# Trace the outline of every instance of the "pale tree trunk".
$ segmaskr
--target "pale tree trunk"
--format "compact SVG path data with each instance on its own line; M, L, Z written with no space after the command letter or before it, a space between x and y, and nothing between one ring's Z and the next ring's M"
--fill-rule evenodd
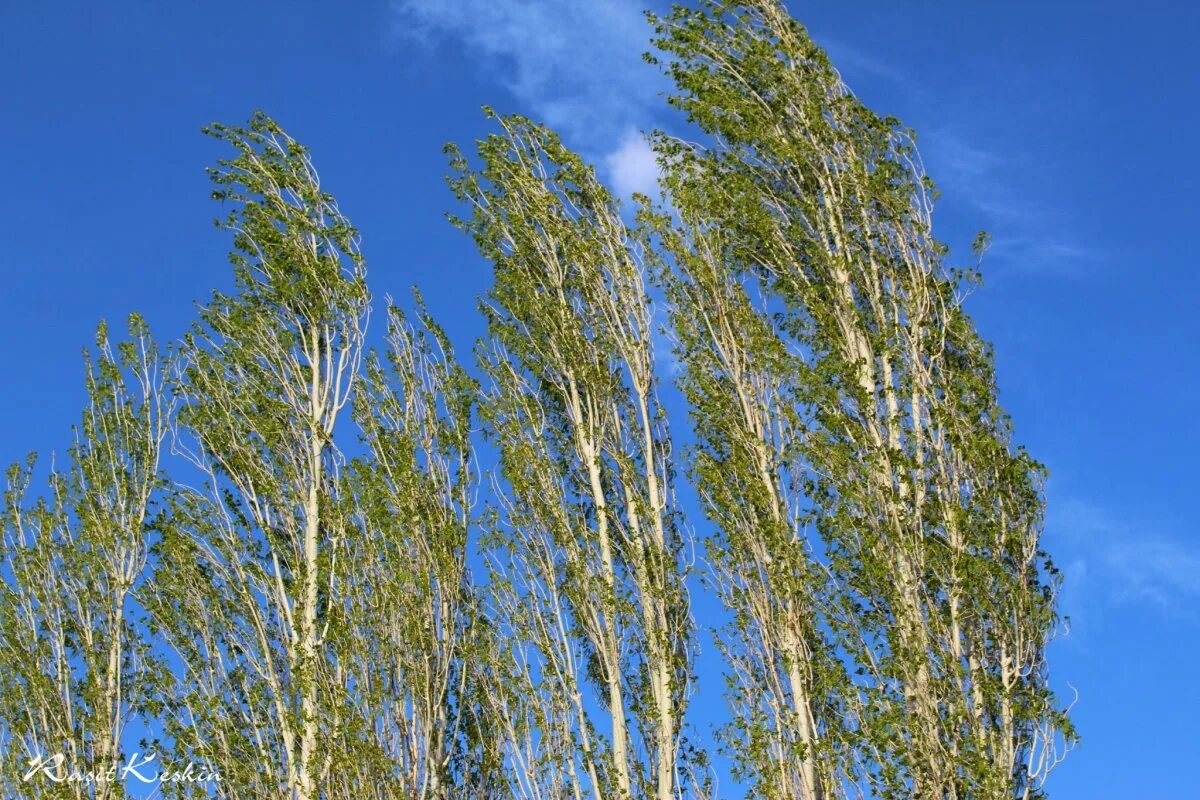
M308 361L312 374L309 401L311 405L309 425L308 462L308 489L304 512L303 557L303 590L300 626L297 637L300 643L298 662L293 666L301 679L301 731L298 800L313 800L317 797L316 766L319 720L317 661L319 657L318 600L321 576L319 570L321 519L319 506L321 488L324 482L324 445L326 412L324 406L326 377L321 373L324 362L318 330L314 327L308 333Z

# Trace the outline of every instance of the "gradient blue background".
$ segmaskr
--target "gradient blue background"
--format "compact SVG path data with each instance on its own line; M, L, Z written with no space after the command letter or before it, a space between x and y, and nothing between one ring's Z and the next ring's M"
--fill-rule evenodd
M1074 624L1051 649L1055 684L1068 698L1078 689L1074 717L1085 741L1051 780L1052 795L1061 800L1200 797L1191 773L1199 711L1200 551L1192 507L1198 486L1196 213L1200 7L1184 2L929 3L792 2L792 10L828 48L850 84L876 110L897 115L918 131L927 165L944 192L936 218L939 233L965 261L974 231L987 228L995 242L970 309L995 345L1004 401L1016 420L1019 439L1052 469L1047 543L1067 575L1062 607ZM83 399L80 353L101 317L115 323L139 309L162 340L177 337L193 317L193 301L230 282L226 236L208 224L216 214L203 170L222 150L198 133L207 121L237 122L263 107L312 149L325 182L363 233L373 291L403 299L416 282L464 352L482 331L473 298L487 287L488 267L441 215L451 207L440 149L449 140L467 143L485 132L481 103L550 120L623 191L651 179L631 131L681 123L658 102L662 79L639 59L647 35L634 0L428 0L396 3L3 3L0 7L0 376L0 460L65 449ZM713 648L706 647L691 721L701 734L723 714ZM697 615L707 624L714 615L702 599Z

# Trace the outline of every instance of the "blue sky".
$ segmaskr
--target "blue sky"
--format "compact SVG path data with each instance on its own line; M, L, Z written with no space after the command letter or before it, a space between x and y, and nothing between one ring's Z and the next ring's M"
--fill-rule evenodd
M1019 440L1050 467L1048 543L1067 576L1062 608L1073 618L1070 633L1051 647L1056 686L1080 693L1074 716L1085 740L1051 781L1054 798L1200 796L1181 766L1192 761L1200 712L1200 540L1189 509L1200 485L1194 465L1200 434L1195 414L1200 348L1195 236L1200 58L1194 45L1200 8L1186 2L933 3L858 1L791 4L858 93L876 110L897 115L918 131L928 169L944 191L936 217L937 232L966 260L971 235L982 227L995 237L982 288L969 302L984 334L995 343L1004 402L1015 418ZM680 124L657 99L664 82L639 59L647 38L636 0L405 0L395 3L6 3L0 6L3 188L0 210L4 287L0 291L0 435L5 463L31 450L64 450L83 398L80 352L99 321L141 310L161 339L176 338L193 317L193 302L231 281L203 168L222 153L198 132L209 121L238 122L262 107L311 147L324 180L363 233L373 291L400 297L416 282L464 352L481 330L472 299L487 286L489 268L441 216L451 205L441 148L446 141L468 142L485 132L481 103L550 121L623 193L649 185L654 172L635 131ZM703 661L695 723L719 718L721 711L710 660Z

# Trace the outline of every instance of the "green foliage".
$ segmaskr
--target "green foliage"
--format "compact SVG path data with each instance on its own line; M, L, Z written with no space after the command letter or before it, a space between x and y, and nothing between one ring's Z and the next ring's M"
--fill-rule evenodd
M931 228L936 188L924 173L911 133L853 97L824 53L777 0L702 0L651 18L659 62L677 87L669 101L705 134L703 145L656 135L667 209L641 198L633 226L590 166L547 128L523 117L487 114L501 129L479 142L477 158L448 146L451 188L468 212L452 218L494 266L475 381L417 294L414 321L390 307L384 355L363 350L370 297L358 233L320 182L308 151L261 111L243 127L214 124L205 131L233 151L209 171L231 240L235 291L214 293L181 343L166 393L161 358L139 316L130 318L129 340L113 347L102 324L86 380L89 400L64 472L52 470L46 494L32 498L34 457L7 472L0 577L0 784L7 797L121 798L124 791L19 782L29 757L64 752L70 765L93 770L120 760L130 720L146 722L175 761L218 770L219 784L165 786L165 796L251 798L596 798L674 800L709 796L708 757L688 736L695 635L689 600L692 542L675 495L675 455L659 394L648 273L665 297L694 438L685 463L708 518L706 587L724 602L732 621L720 634L732 720L718 739L753 798L1034 799L1076 733L1048 687L1045 647L1056 626L1057 570L1041 546L1045 469L1013 441L1012 423L998 402L992 352L961 305L979 269L952 269ZM477 424L498 455L487 508L478 514ZM185 463L170 483L159 474L159 449L169 427ZM338 419L350 407L362 450L348 465L339 448ZM468 554L480 542L487 581L473 581ZM981 260L990 240L981 231L972 249Z
M357 567L343 589L354 626L344 631L359 704L380 734L375 743L384 764L375 780L389 783L406 797L458 797L489 790L496 768L492 743L481 715L477 664L486 641L466 562L478 476L470 435L478 385L456 362L448 339L417 295L419 329L408 322L399 308L389 310L386 362L374 354L367 359L364 390L356 397L354 413L369 453L352 464L347 476L348 491L354 498L360 535L350 558Z
M447 148L454 173L449 184L474 214L454 222L472 235L495 267L493 286L483 307L492 339L480 357L490 385L481 408L487 431L499 447L503 513L492 537L496 558L492 580L499 633L512 639L502 647L518 653L517 676L537 705L508 715L513 740L527 735L531 722L555 733L524 755L549 782L540 790L553 795L573 784L593 796L675 798L691 769L679 741L690 678L691 624L684 584L686 545L677 526L669 439L656 396L651 311L643 279L642 251L622 221L616 203L589 167L548 129L518 116L497 119L503 131L479 142L480 169L474 171L457 148ZM646 756L640 759L632 744L635 734L646 743Z
M727 586L757 586L757 595L725 590L735 614L733 665L757 663L771 675L781 630L794 629L760 610L806 603L812 629L791 640L810 672L778 695L742 692L752 668L736 670L732 693L738 717L730 734L742 771L765 796L792 796L776 784L783 758L777 741L793 734L822 741L835 757L817 764L827 777L805 776L804 797L863 791L878 797L1034 797L1056 759L1055 743L1073 738L1047 687L1044 647L1055 626L1053 599L1056 575L1038 546L1042 514L1041 468L1011 442L1011 426L997 402L991 355L960 306L961 281L976 276L943 268L945 248L930 235L933 184L923 173L910 133L867 109L845 88L826 56L776 0L705 2L652 19L677 94L669 100L714 139L707 149L659 136L658 147L680 231L659 222L679 272L664 279L675 300L685 378L700 438L692 468L720 534L709 547ZM789 502L793 557L781 557L754 492L724 488L759 476ZM829 691L835 700L814 709L815 737L780 711ZM796 584L775 573L779 561L824 579ZM855 680L844 682L827 658L849 667ZM765 730L775 737L776 749L763 747Z
M345 569L351 525L336 477L340 456L334 444L335 422L348 401L358 372L369 299L356 231L321 185L306 150L260 112L244 127L211 126L206 132L233 147L237 154L210 170L216 199L236 206L222 224L233 233L236 295L216 293L183 343L175 392L180 398L181 446L205 480L201 486L180 486L159 544L151 608L159 633L175 649L185 669L176 688L168 733L176 742L177 761L215 764L236 796L267 796L283 784L303 797L315 797L313 785L353 763L354 737L361 734L342 680L337 644L348 621L336 591Z
M156 657L141 631L137 594L143 586L148 534L162 481L158 469L160 449L170 412L160 392L161 359L143 320L135 314L129 318L128 339L113 347L105 323L97 329L95 358L85 352L87 403L63 472L52 464L47 495L29 500L36 457L8 469L4 505L4 536L0 552L0 769L0 785L6 798L96 796L124 798L121 785L82 787L53 782L42 774L23 782L32 760L64 755L60 776L72 771L106 773L124 758L124 732L133 719L148 719L157 700Z

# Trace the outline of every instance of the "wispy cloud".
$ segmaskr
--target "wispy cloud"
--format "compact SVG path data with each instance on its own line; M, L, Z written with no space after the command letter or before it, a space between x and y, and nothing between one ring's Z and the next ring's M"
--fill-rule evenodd
M1053 233L1041 234L1031 233L1024 235L1002 235L994 238L990 248L991 257L1001 264L1006 275L1049 276L1068 279L1086 278L1108 259L1108 254L1097 248L1084 245L1076 240L1063 238Z
M819 36L817 41L826 51L832 62L846 81L853 82L855 78L865 76L905 85L908 89L912 90L912 79L903 69L871 52L851 45L843 41L825 36Z
M969 203L982 213L979 226L994 234L990 257L1008 275L1034 275L1067 278L1085 278L1106 255L1077 241L1063 219L1063 215L1042 201L1040 194L1025 176L1026 166L1020 157L1000 146L987 146L969 128L941 126L921 138L921 150L929 172L948 195L957 201Z
M649 47L650 29L645 19L641 0L594 0L586 3L557 0L395 0L391 9L397 34L425 41L447 36L465 48L480 68L495 76L522 107L515 109L534 117L563 133L572 144L594 158L607 157L611 180L644 191L647 165L628 131L652 126L666 81L657 69L643 61L642 55Z
M1056 549L1068 553L1067 567L1068 611L1086 595L1089 604L1103 602L1148 607L1174 617L1192 617L1200 595L1200 546L1164 532L1147 529L1146 525L1128 521L1093 503L1077 498L1068 498L1058 502L1051 502L1047 528L1048 535L1056 539Z
M954 99L963 94L964 87L944 84L937 86L872 51L831 37L817 38L851 87L874 84L900 106L917 110L908 123L917 125L920 135L920 149L930 174L952 202L967 204L980 213L979 226L994 234L990 259L1007 275L1045 276L1070 279L1086 277L1106 254L1077 242L1057 209L1049 206L1029 174L1033 167L1010 142L988 141L988 113L979 113L974 91L965 92L969 100Z
M1004 165L1004 159L998 154L978 144L968 135L947 127L940 127L922 136L922 148L927 160L931 159L939 170L946 172L953 182L970 182L994 175Z

